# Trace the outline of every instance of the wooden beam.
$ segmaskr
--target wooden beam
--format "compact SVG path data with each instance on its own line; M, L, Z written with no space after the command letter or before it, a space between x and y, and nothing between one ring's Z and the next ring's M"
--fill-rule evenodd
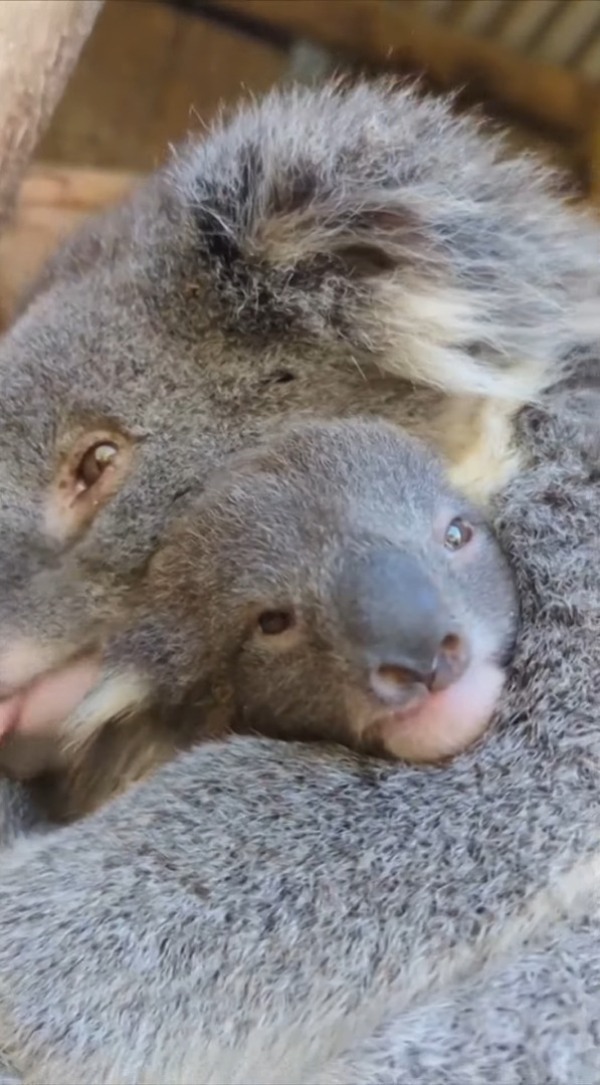
M388 69L405 67L424 71L443 87L466 86L476 90L479 96L492 100L532 122L565 136L579 135L584 127L581 105L587 85L571 72L554 65L535 62L492 42L462 33L413 13L416 5L391 5L382 0L210 0L203 7L235 13L242 20L260 23L293 39L304 38L357 60Z
M0 0L0 214L4 220L11 211L15 195L29 161L62 95L101 8L103 0L27 0Z

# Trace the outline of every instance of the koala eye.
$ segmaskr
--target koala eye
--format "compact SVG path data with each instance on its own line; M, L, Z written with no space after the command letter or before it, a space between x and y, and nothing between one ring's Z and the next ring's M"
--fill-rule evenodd
M59 451L57 467L49 488L45 508L45 524L47 532L55 539L66 541L75 538L80 532L85 530L108 501L118 492L128 475L132 465L135 448L135 441L127 435L108 427L82 433L70 446Z
M455 551L460 549L469 543L473 536L474 532L473 527L465 520L457 516L451 521L446 530L444 538L444 545L448 550Z
M294 617L293 612L286 610L266 610L258 617L258 625L262 633L266 636L275 636L280 635L294 626Z
M76 473L79 492L89 489L98 481L107 467L114 463L119 451L116 444L107 441L97 443L88 449L80 460Z

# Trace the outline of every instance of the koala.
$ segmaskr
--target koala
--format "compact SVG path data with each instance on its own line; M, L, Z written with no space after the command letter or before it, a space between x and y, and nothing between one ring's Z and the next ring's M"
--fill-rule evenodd
M516 576L524 624L498 721L484 740L442 768L384 763L350 751L242 735L197 746L88 818L5 850L0 885L0 1046L26 1080L163 1081L309 1081L392 1016L478 971L480 958L513 957L531 983L522 941L541 936L574 900L587 907L597 838L596 736L598 623L596 610L597 458L577 410L574 421L552 406L555 383L581 384L597 409L598 225L564 204L544 171L527 159L507 160L501 143L443 102L387 85L277 93L182 150L122 206L88 225L50 263L0 347L0 678L3 733L25 742L59 715L81 730L110 727L137 698L129 688L121 701L96 696L104 662L130 621L133 600L166 533L229 458L265 439L283 419L377 417L430 441L468 495L492 502L493 522ZM581 1076L585 1020L576 1023L571 1081ZM592 948L572 969L580 978L595 958ZM28 773L46 768L52 752L43 751ZM527 1036L534 1037L538 1019L527 1016ZM526 905L536 922L520 923Z
M458 696L461 712L490 713L514 639L517 613L516 595L508 564L480 511L450 487L438 462L422 443L383 423L350 420L290 426L266 444L235 457L210 480L200 500L187 510L151 563L147 597L153 601L115 653L119 665L143 667L138 679L168 689L167 708L191 698L194 712L226 709L243 728L299 737L337 739L416 760L451 753L455 741L460 747L466 735L447 736L448 750L431 713L435 700ZM429 720L435 729L431 751L424 736ZM448 710L440 704L443 728Z
M414 761L436 761L454 755L478 738L489 721L501 690L516 631L518 610L515 588L508 564L480 510L449 485L441 465L424 444L386 423L351 419L338 422L306 422L285 428L257 447L233 457L210 478L202 495L176 520L153 558L128 627L115 643L97 685L99 697L120 699L120 687L136 691L130 714L113 731L113 745L103 733L80 736L67 727L62 769L45 775L40 791L53 805L55 818L79 814L106 794L105 774L130 782L133 767L159 764L156 735L164 736L165 759L185 743L234 730L289 738L337 741L366 752ZM115 759L114 740L127 752L129 772ZM72 759L73 742L82 742L80 757ZM34 708L26 706L30 726Z
M518 609L513 578L504 555L480 511L449 485L440 464L421 442L382 422L356 420L288 426L268 443L235 457L210 480L200 500L187 510L151 563L146 597L153 601L117 648L117 665L137 668L137 681L160 687L170 716L178 703L197 714L226 713L238 728L300 738L325 738L415 761L433 760L453 754L480 734L497 700L515 638Z
M0 852L0 1048L24 1082L177 1083L401 1083L458 1085L497 1077L516 1085L598 1081L600 818L597 783L599 758L600 590L597 556L600 464L600 396L592 384L579 394L559 388L519 415L515 435L528 466L493 502L493 524L511 566L520 600L521 629L495 723L484 738L442 767L390 762L325 744L284 742L253 735L236 735L196 746L88 817Z
M377 417L429 442L443 458L453 483L483 504L524 466L513 423L521 406L579 368L578 352L596 341L600 329L598 227L592 217L565 206L546 170L527 158L507 158L502 138L485 134L474 118L454 115L449 102L420 96L413 87L381 83L280 91L235 113L200 141L192 140L122 204L89 223L47 264L0 347L0 768L31 777L56 767L56 744L44 737L64 720L72 734L101 736L119 775L124 771L120 721L143 703L144 687L102 684L100 676L122 640L153 557L173 522L230 456L254 447L285 419ZM173 734L149 727L144 761L150 766L173 747Z

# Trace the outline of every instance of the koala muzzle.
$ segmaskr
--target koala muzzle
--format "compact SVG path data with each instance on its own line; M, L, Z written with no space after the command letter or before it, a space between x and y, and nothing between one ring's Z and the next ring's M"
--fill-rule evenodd
M403 708L432 692L447 688L463 674L469 659L468 643L458 630L434 582L415 556L390 548L379 548L346 556L338 584L338 606L345 638L350 644L353 657L368 671L372 692L387 705Z

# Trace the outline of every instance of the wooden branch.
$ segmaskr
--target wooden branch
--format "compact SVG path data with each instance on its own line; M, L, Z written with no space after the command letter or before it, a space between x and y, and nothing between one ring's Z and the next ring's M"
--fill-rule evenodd
M0 225L10 209L26 165L55 108L102 5L102 0L0 0Z
M20 189L15 213L8 227L0 238L0 325L5 326L10 320L17 298L59 242L89 215L119 200L135 182L134 175L109 171L55 168L47 166L38 166L30 171Z
M587 85L566 69L530 60L491 42L467 35L413 13L417 5L393 6L382 0L213 0L207 6L237 14L243 20L265 25L291 38L305 38L352 58L387 69L404 66L425 71L437 82L446 87L471 86L483 97L491 99L531 121L563 135L580 134L584 125L581 106Z

